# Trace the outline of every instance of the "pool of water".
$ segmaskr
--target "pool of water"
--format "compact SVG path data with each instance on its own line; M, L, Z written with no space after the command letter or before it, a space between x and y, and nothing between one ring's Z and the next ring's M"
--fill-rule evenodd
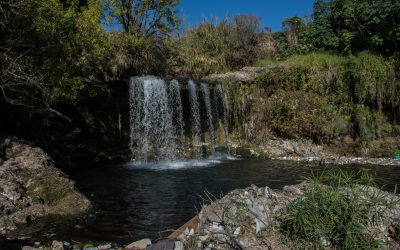
M51 225L51 229L34 234L33 241L45 235L49 241L53 239L82 242L93 241L107 241L125 243L146 237L154 240L167 236L172 230L178 228L196 214L206 198L206 191L218 198L232 190L246 187L252 184L259 186L268 186L274 189L279 189L286 185L299 183L303 177L310 174L311 170L315 172L334 167L333 165L325 166L286 161L244 160L221 158L202 161L165 162L155 164L128 163L116 166L88 167L77 168L69 174L80 190L92 201L94 208L90 214L76 220ZM396 184L400 184L400 169L395 167L375 166L363 166L371 170L379 185L385 185L386 190L393 190ZM358 171L362 166L348 165L339 167L347 171Z

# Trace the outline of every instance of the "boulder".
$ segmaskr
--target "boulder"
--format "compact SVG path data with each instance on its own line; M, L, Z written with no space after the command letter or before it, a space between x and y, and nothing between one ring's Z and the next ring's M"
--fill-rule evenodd
M2 143L5 152L6 160L0 167L0 230L10 233L21 225L34 222L36 220L44 218L63 216L74 216L86 212L90 207L90 203L75 187L74 182L68 179L66 174L54 167L54 163L48 154L41 149L15 138L8 138Z

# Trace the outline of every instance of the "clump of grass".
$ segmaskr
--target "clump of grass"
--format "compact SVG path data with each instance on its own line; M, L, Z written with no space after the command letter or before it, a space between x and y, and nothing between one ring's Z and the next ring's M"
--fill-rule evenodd
M336 170L321 175L308 178L307 181L311 183L311 187L305 194L303 199L290 203L287 209L282 216L282 228L283 232L288 239L303 246L310 245L315 248L331 247L335 249L378 249L382 243L375 239L368 234L368 227L377 223L380 217L380 205L381 200L379 196L367 197L360 187L360 184L375 185L369 174L364 171L356 175Z

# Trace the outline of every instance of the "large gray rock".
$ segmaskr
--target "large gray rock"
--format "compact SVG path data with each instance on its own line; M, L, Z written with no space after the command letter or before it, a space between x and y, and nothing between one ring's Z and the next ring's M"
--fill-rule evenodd
M26 143L15 138L5 139L2 144L5 150L6 161L0 167L0 230L7 232L13 231L20 225L25 224L50 215L54 216L68 216L80 214L88 210L90 206L90 202L75 188L73 181L69 180L65 174L60 170L54 167L53 162L49 155L39 148L31 146Z

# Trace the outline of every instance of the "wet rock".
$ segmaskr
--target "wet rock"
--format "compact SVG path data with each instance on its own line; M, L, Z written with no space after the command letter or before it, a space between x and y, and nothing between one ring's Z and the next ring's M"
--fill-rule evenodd
M151 240L149 239L141 239L143 240L136 241L126 246L125 248L129 250L135 250L146 249L146 247L152 244Z

